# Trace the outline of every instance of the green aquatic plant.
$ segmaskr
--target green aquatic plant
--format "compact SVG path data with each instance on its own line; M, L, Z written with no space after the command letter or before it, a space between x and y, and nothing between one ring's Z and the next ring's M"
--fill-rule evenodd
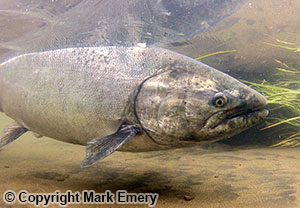
M243 80L244 83L248 84L264 95L267 99L269 104L276 104L280 106L289 108L291 111L295 113L300 115L300 81L296 80L290 80L282 81L275 83L270 83L264 80L262 83L256 83Z
M287 80L285 81L279 81L276 83L271 83L264 81L261 83L257 83L246 81L242 81L251 86L264 95L268 99L268 103L274 106L271 110L275 110L279 108L283 108L283 107L287 109L293 113L293 115L300 115L300 81L294 80ZM278 143L277 143L272 146L300 146L300 116L289 117L281 116L283 117L271 118L273 122L260 130L264 130L272 128L280 125L285 124L289 125L292 129L293 133Z
M277 126L286 124L292 129L290 135L281 141L272 146L291 146L293 147L300 146L300 81L298 81L296 76L300 75L300 70L296 68L290 66L286 63L277 59L273 59L280 66L275 68L276 70L280 72L279 77L275 82L270 82L264 81L261 83L257 83L246 81L243 82L250 85L258 91L265 95L268 100L268 103L276 106L272 110L280 108L285 108L291 112L295 116L290 116L286 114L283 116L275 118L270 118L276 120L272 123L261 129L264 130L269 129ZM274 39L276 43L264 43L270 46L279 48L294 52L300 52L299 42L291 42L283 41L279 39ZM287 77L290 76L290 78L283 79L282 77Z
M201 60L201 59L216 55L229 53L233 53L237 51L235 50L225 50L223 51L219 51L210 53L199 57L195 58L197 60Z
M284 107L293 113L294 117L288 117L274 118L275 122L261 129L263 130L268 129L284 124L288 125L292 128L293 133L278 143L277 143L272 146L294 146L292 147L300 146L300 85L300 81L296 80L294 76L292 78L280 79L276 81L271 83L264 80L262 83L257 83L246 81L243 82L250 85L258 91L262 93L268 100L268 104L274 104L276 107L273 108L273 110ZM291 75L295 75L300 74L300 70L289 66L289 65L277 59L273 60L281 66L277 67L276 70ZM283 43L283 41L280 42Z
M291 42L283 41L279 39L275 39L275 41L278 43L265 43L265 44L275 47L284 49L289 50L295 52L300 52L300 46L298 46L299 42L294 42L296 43Z
M286 115L282 115L281 117L269 118L268 125L261 130L269 129L277 126L285 124L291 126L291 132L289 136L277 143L272 146L300 146L300 115L300 94L300 81L292 79L284 79L280 78L278 81L278 79L274 82L269 82L265 80L260 83L250 82L251 81L241 80L245 83L249 85L254 88L261 93L267 98L269 104L273 106L271 110L276 110L280 108L285 108L290 111L291 111L294 116L290 117ZM285 63L277 59L273 59L280 66L275 68L278 72L294 76L300 74L300 70L292 67ZM293 46L298 43L294 43L283 41L276 39L277 44L269 43L265 43L275 47L281 48L295 52L300 52L300 46ZM200 60L208 57L220 54L233 53L237 50L225 50L223 51L219 51L207 54L196 58L196 60Z

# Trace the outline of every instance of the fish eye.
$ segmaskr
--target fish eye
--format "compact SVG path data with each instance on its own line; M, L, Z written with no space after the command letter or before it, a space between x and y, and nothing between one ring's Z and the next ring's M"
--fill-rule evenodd
M222 93L216 93L214 97L213 103L216 107L220 108L225 106L227 103L227 97Z

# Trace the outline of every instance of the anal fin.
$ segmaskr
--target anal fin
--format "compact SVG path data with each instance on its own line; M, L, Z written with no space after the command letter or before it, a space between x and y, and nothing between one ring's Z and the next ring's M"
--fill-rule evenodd
M140 131L139 127L134 125L128 124L125 124L121 125L117 132L111 135L107 136L103 138L96 138L92 140L87 143L86 153L86 157L81 164L81 167L84 168L90 166L96 162L97 161L106 157L111 154L118 149L136 135L140 132Z
M4 128L3 133L3 135L0 140L0 149L7 145L15 140L23 134L29 130L16 122L15 124L13 124Z

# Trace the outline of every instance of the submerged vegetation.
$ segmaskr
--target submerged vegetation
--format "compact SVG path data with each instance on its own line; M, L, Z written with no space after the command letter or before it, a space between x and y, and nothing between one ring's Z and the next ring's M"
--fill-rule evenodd
M261 129L263 130L268 129L281 125L286 124L290 132L288 136L281 141L272 146L288 146L295 147L300 146L300 78L298 81L297 79L300 74L300 69L294 68L283 62L277 59L273 60L280 66L275 69L280 72L279 77L276 81L270 82L265 81L265 80L261 83L257 83L246 81L243 82L250 85L258 91L262 93L268 100L268 103L272 105L271 111L281 108L285 108L291 113L286 113L276 116L276 118L269 118L273 119L273 123L271 123L267 126ZM278 44L266 43L271 46L281 48L295 52L300 52L300 46L297 46L296 43L287 42L276 39Z
M266 81L260 83L256 83L245 81L244 82L251 85L255 89L260 92L268 99L268 103L272 105L271 112L280 108L286 108L291 111L292 115L296 115L290 117L286 115L282 115L275 118L270 118L274 122L261 129L263 130L272 128L279 125L285 124L289 125L290 128L293 133L280 142L272 146L300 146L300 81L294 80L287 80L285 81L279 81L275 83L270 83Z
M199 57L195 58L197 60L201 60L201 59L216 55L229 53L233 53L237 51L235 50L225 50L223 51L219 51L210 53Z
M274 58L274 61L279 65L274 69L278 71L275 81L270 81L264 80L260 83L252 82L243 80L241 81L249 85L264 95L267 99L271 107L270 111L277 115L274 117L269 117L267 121L268 125L260 130L265 130L270 129L277 126L285 125L284 129L281 128L281 132L285 132L279 137L284 138L279 141L271 146L284 146L295 147L300 146L300 65L298 69L290 66L286 63L280 60ZM275 39L275 43L264 43L270 46L280 48L294 52L300 52L300 46L296 43L288 42L277 39ZM237 50L225 50L210 53L196 58L196 60L200 60L212 56L222 54L233 53Z

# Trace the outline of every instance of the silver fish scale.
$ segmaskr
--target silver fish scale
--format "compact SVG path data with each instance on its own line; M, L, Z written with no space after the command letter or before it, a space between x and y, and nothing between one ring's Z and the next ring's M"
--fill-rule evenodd
M147 50L155 50L150 48L146 49L136 47L115 49L116 47L101 47L99 48L73 48L37 53L32 53L19 56L1 64L0 67L0 99L1 107L7 115L13 118L32 131L37 133L69 142L85 144L88 139L104 136L116 131L121 121L123 112L128 100L129 96L137 87L140 82L160 68L163 58L162 56L144 55L153 53L147 53ZM83 126L87 126L87 131L82 131Z

